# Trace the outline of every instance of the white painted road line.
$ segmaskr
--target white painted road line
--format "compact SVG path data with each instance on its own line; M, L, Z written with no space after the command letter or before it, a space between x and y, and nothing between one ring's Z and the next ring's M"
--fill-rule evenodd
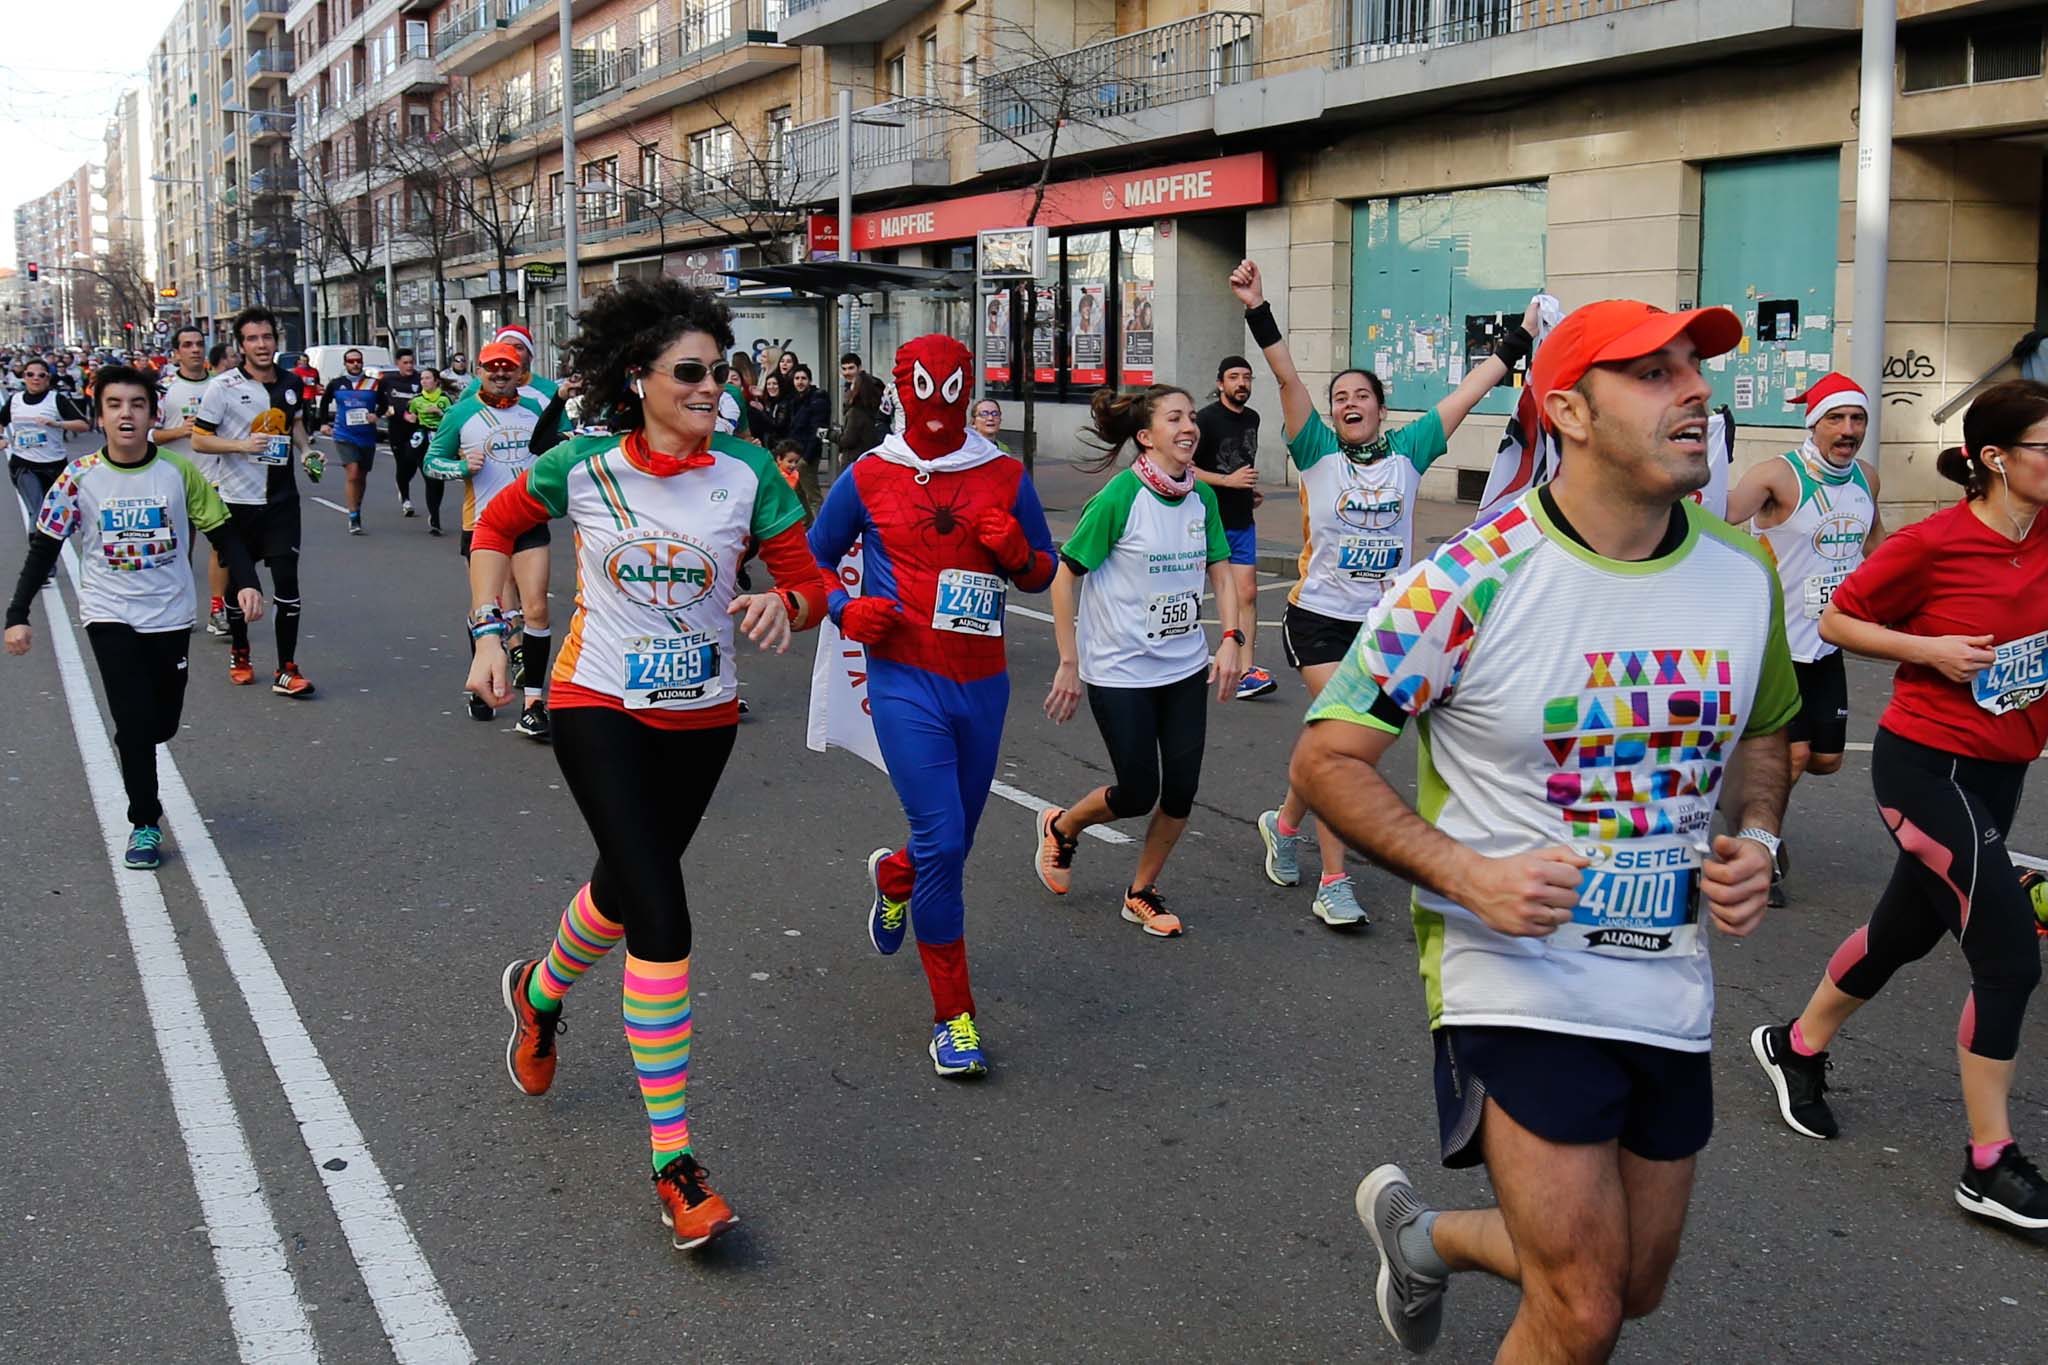
M159 748L160 795L181 856L298 1124L399 1365L467 1365L475 1354L300 1017L168 749ZM94 792L111 850L125 827L125 800L101 803ZM70 652L88 703L92 699L74 641ZM76 593L78 570L71 556L62 561ZM74 724L85 744L81 715L74 701Z
M198 1003L183 951L155 876L122 867L128 821L119 770L62 596L53 583L41 593L49 639L59 669L88 786L105 841L124 920L172 1106L192 1174L240 1358L247 1362L318 1361L317 1345L216 1050Z
M347 515L348 510L345 506L337 504L325 498L314 495L309 495L311 500L342 514Z
M2040 858L2014 852L2008 849L2008 857L2015 863L2027 868L2044 872L2048 872L2048 859Z
M1045 623L1053 623L1055 619L1052 614L1035 609L1013 604L1006 606L1007 612Z
M1031 812L1035 817L1039 811L1055 804L1001 781L992 781L990 787L991 794L1011 802ZM1086 835L1113 845L1130 845L1138 842L1131 837L1107 825L1093 825L1082 832Z

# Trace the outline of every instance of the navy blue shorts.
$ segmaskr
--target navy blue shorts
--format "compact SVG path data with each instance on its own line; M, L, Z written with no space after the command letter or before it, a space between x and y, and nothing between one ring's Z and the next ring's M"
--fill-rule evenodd
M1224 528L1224 533L1229 549L1228 562L1235 565L1255 566L1257 562L1257 537L1256 524L1238 528Z
M1480 1135L1486 1098L1492 1098L1513 1120L1545 1140L1560 1144L1590 1144L1617 1141L1622 1148L1647 1160L1672 1161L1692 1156L1705 1147L1712 1131L1711 1054L1515 1027L1445 1026L1435 1030L1435 1077L1443 1164L1454 1169L1483 1163Z

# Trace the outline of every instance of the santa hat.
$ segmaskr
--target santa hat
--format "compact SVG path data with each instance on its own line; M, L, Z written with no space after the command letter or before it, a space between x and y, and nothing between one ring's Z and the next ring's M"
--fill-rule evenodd
M529 357L535 353L535 348L531 333L525 326L515 323L503 325L495 334L493 340L499 342L509 342L522 346Z
M1804 403L1806 407L1805 426L1812 429L1824 414L1835 408L1852 406L1863 408L1867 415L1871 405L1866 393L1852 380L1839 372L1831 372L1825 375L1802 394L1792 396L1789 401Z

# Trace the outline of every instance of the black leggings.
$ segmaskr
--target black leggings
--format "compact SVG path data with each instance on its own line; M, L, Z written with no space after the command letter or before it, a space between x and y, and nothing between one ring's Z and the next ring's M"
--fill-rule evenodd
M263 560L270 571L272 584L272 610L277 647L277 664L294 663L302 605L299 581L299 557L296 550ZM225 601L232 648L240 652L249 650L249 633L246 619L231 592Z
M1105 791L1107 804L1118 819L1146 815L1156 806L1169 818L1186 819L1190 814L1198 786L1205 743L1207 690L1206 669L1178 682L1141 688L1086 686L1090 706L1110 757L1116 782Z
M430 442L430 433L413 424L393 424L393 448L396 484L402 500L409 500L413 477L420 473L421 465ZM423 478L425 502L430 519L439 521L444 493L444 481L431 478Z
M590 879L594 904L607 919L624 926L629 954L649 962L677 962L689 957L692 940L681 862L712 797L736 740L737 725L697 730L665 730L646 725L625 712L595 707L573 707L552 713L552 740L559 767L598 847L598 858Z
M2004 841L2018 807L2027 765L1966 758L1910 741L1880 727L1872 750L1873 784L1880 812L1902 852L1867 926L1853 932L1829 960L1828 976L1841 991L1863 1000L1873 997L1899 968L1926 955L1945 933L1956 937L1972 972L1972 988L1962 1013L1957 1042L1970 1053L1997 1061L2015 1057L2025 1008L2042 972L2034 918Z
M28 461L9 455L9 476L19 495L27 506L31 519L36 516L48 491L67 465L65 461L47 462Z
M187 655L190 630L144 633L120 623L93 622L86 627L114 724L114 739L128 801L127 818L132 825L154 825L160 823L156 746L170 740L179 730L188 674Z

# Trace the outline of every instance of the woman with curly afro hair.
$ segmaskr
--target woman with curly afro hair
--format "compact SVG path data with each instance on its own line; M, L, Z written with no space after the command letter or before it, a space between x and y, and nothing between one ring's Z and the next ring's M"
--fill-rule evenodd
M685 1101L692 1028L688 982L692 931L680 864L734 747L737 725L736 632L777 653L824 615L828 587L806 549L801 504L760 447L714 431L732 335L727 311L711 295L670 280L628 282L591 300L567 349L567 370L580 376L587 400L607 409L610 431L556 445L491 502L475 528L471 547L472 635L478 645L467 685L495 705L509 699L501 597L517 538L548 520L567 517L577 533L577 605L552 674L552 727L558 764L597 845L597 861L541 957L516 959L501 974L501 995L513 1019L506 1068L522 1094L542 1095L552 1082L563 997L608 948L625 939L624 1024L650 1126L655 1188L676 1248L698 1248L737 1223L729 1203L711 1190L691 1145ZM737 593L740 560L751 538L777 581L773 592Z

